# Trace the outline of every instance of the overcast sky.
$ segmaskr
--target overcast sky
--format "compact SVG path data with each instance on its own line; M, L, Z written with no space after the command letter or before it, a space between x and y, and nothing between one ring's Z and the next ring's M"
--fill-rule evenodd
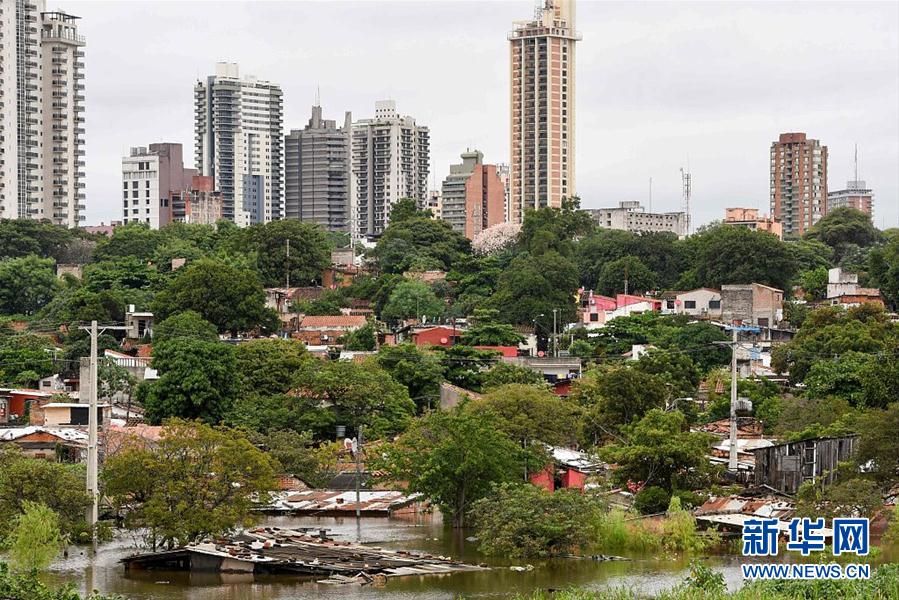
M769 208L769 146L781 131L802 131L829 146L829 187L839 190L852 175L854 143L859 147L859 174L875 191L875 225L899 227L899 3L680 3L579 1L577 27L584 37L577 50L577 189L585 207L609 206L632 198L648 204L651 176L653 211L680 209L680 167L688 163L693 175L693 224L719 219L727 206ZM358 119L372 116L376 99L395 98L399 111L430 127L432 176L439 182L467 147L482 149L486 162L506 162L509 155L509 51L506 36L513 22L532 16L533 0L377 2L230 2L51 0L50 6L81 16L80 29L86 37L87 224L121 218L120 160L130 147L162 141L183 143L189 164L193 162L193 84L213 71L215 61L238 61L242 72L281 84L284 91L285 130L304 127L318 85L326 118L341 120L347 109Z

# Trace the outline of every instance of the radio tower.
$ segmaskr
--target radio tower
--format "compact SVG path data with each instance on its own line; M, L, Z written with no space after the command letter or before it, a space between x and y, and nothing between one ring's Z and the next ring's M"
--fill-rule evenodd
M680 170L682 178L682 212L684 212L686 216L686 232L688 236L691 232L691 215L690 210L691 188L691 175L689 171L681 167Z

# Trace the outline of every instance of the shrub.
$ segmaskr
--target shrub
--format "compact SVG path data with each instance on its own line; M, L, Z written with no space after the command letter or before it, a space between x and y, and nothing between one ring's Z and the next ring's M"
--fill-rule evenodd
M648 486L639 492L635 497L634 506L643 515L663 513L668 506L671 498L669 493L665 489L655 486Z

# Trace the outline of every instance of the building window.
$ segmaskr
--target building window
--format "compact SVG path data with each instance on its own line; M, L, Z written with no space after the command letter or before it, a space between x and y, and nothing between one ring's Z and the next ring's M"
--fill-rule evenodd
M591 313L590 316L590 321L593 322L597 322L598 320L598 313Z
M684 304L685 309L695 309L696 307L696 301L694 300L686 300L685 299Z
M721 307L721 301L720 299L718 300L710 300L709 303L709 309L720 309Z

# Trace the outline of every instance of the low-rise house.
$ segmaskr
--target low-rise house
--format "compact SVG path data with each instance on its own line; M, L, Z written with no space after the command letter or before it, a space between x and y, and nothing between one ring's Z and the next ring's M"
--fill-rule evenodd
M136 356L108 349L104 351L104 357L113 360L116 365L125 369L138 381L150 380L158 378L156 371L151 366L151 348L140 352L145 356ZM82 380L87 381L89 377L85 370L88 366L87 361L83 359L81 367L81 376ZM86 395L89 391L85 385L81 391L80 399L85 402Z
M0 424L15 423L26 414L26 408L30 405L35 405L41 402L48 402L51 397L57 394L57 392L31 389L9 388L0 388Z
M58 402L59 403L33 404L30 411L30 424L48 427L71 426L87 426L89 421L90 408L89 404ZM98 426L110 421L110 406L106 404L97 404L97 410Z
M722 285L721 290L721 320L726 323L733 323L767 328L774 326L783 319L783 291L772 287L756 283L749 284L738 284Z
M458 344L466 329L440 325L439 326L423 327L413 327L408 334L408 339L417 346L436 346L449 347Z
M439 404L441 409L449 409L454 407L467 398L473 400L479 399L483 396L478 393L444 381L440 385L440 391Z
M575 488L583 490L588 476L601 470L605 467L598 459L584 452L560 447L549 447L553 462L544 469L530 475L530 482L535 485L546 489L551 492L562 488Z
M529 357L514 357L502 358L506 362L528 368L541 373L548 382L553 383L564 380L571 380L580 377L582 370L581 360L576 357Z
M360 328L368 323L364 316L337 315L339 316L306 316L302 318L297 329L292 335L295 339L300 339L308 345L337 345L339 338Z
M617 307L616 299L606 296L596 294L591 290L584 290L582 287L579 291L580 315L581 321L585 327L590 328L596 327L600 324L605 322L605 312L612 311Z
M845 271L839 267L828 270L827 302L832 305L855 306L871 302L884 305L879 289L860 287L858 283L858 275Z
M693 290L681 292L671 292L665 295L661 312L665 314L685 314L696 318L713 319L719 319L722 311L720 290L709 288L698 288Z
M280 314L288 314L294 312L292 308L293 304L297 302L319 300L326 290L326 288L317 286L309 286L307 287L278 287L265 289L266 299L266 307L274 309Z
M0 428L0 445L12 444L20 448L25 456L50 460L58 460L62 462L81 462L85 459L88 445L88 432L75 428L55 428L31 425L24 427Z
M742 533L745 522L750 519L769 518L775 518L779 521L777 525L780 536L788 535L789 522L795 512L795 504L790 500L772 495L756 497L747 497L734 495L723 497L712 497L694 511L695 519L702 525L734 534ZM827 537L831 536L832 532L826 528L822 533Z
M135 311L135 305L131 304L125 314L125 324L127 329L125 334L127 338L134 339L139 339L145 337L152 337L154 318L153 313L148 311Z
M827 485L834 481L838 464L850 460L858 444L858 436L849 436L818 438L793 442L787 442L753 450L755 457L755 485L760 486L764 485L786 494L795 495L802 484L813 479Z

